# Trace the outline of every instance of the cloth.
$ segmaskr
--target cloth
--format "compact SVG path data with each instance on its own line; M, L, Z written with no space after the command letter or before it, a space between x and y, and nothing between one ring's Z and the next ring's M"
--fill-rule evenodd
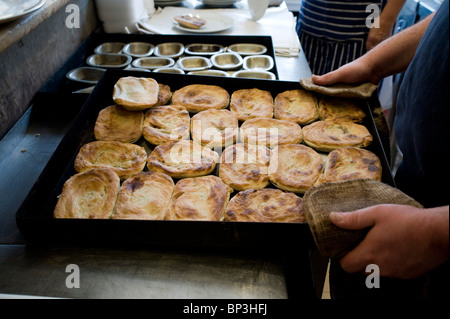
M275 53L278 56L290 57L294 56L298 56L301 48L296 29L296 19L292 13L284 6L282 7L269 7L262 18L256 22L252 20L249 10L235 9L190 9L178 7L171 7L159 8L153 16L142 23L148 28L162 34L185 34L186 32L174 28L172 21L174 16L190 13L200 15L205 14L209 15L218 14L225 15L233 18L234 22L233 26L229 29L216 33L222 35L267 35L272 37Z
M449 205L448 187L446 183L449 179L449 171L445 164L449 155L449 132L448 128L450 104L449 53L449 1L445 0L435 15L421 41L414 57L404 76L398 95L396 119L394 123L398 145L403 154L403 161L396 175L396 182L398 187L427 207Z
M353 84L338 84L327 86L323 86L317 85L309 78L300 79L300 83L304 89L316 92L322 94L330 96L342 97L349 98L366 99L370 98L377 88L377 85L370 83L365 83L357 85Z
M374 180L364 179L357 179L342 182L326 183L310 189L306 192L303 198L303 209L314 239L321 255L329 257L333 259L338 259L354 248L363 240L368 230L345 230L334 225L329 218L330 212L348 212L379 204L394 204L407 205L417 207L422 207L419 203L399 190L386 184Z

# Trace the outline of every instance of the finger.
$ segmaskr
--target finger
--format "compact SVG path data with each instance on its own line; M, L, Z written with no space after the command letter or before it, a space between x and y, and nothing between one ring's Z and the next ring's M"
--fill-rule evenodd
M343 213L339 212L332 212L330 215L330 220L337 226L344 229L355 230L363 229L375 225L376 220L377 216L375 209L372 207L363 209L352 212Z
M366 255L367 250L365 247L365 242L363 241L351 251L342 257L339 262L343 270L349 273L364 272L367 266L372 263L371 258Z

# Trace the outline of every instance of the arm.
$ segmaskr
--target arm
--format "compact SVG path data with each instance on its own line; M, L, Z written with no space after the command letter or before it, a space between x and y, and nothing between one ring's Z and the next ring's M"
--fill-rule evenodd
M369 82L377 84L385 77L404 71L411 61L414 56L419 43L429 24L434 14L433 14L409 28L389 38L381 43L361 57L347 64L336 70L321 76L312 75L312 81L319 85L330 85L336 83L360 83Z
M360 229L371 227L365 239L355 248L343 257L340 261L342 268L349 273L364 271L367 265L372 264L378 265L382 276L401 278L414 278L424 274L447 261L449 257L449 206L426 209L422 209L406 206L388 204L390 205L379 205L348 213L332 213L329 218L337 226L347 229Z
M372 28L370 29L366 43L366 50L368 51L375 47L379 43L391 36L395 23L400 12L406 0L389 0L379 16L379 28Z

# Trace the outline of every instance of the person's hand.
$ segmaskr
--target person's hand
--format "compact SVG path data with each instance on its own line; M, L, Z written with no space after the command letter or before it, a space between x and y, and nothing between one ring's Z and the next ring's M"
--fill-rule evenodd
M345 83L349 84L364 83L369 82L374 84L378 84L381 80L372 70L371 66L367 63L365 63L363 59L360 58L349 63L344 65L338 69L325 74L320 76L316 75L312 75L312 80L315 84L324 86L339 83Z
M365 238L358 246L341 258L340 264L344 271L351 273L364 272L368 264L375 264L379 267L381 276L400 278L416 278L444 263L449 258L449 206L430 209L421 209L408 206L388 204L390 205L379 205L347 213L330 213L330 220L337 226L346 229L362 229L371 227Z

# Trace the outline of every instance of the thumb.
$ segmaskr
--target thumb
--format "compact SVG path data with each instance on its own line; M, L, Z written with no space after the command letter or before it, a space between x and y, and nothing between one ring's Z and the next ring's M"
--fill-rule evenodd
M351 212L344 213L342 212L332 212L330 215L330 220L337 226L344 229L355 230L363 229L369 227L374 226L376 221L375 216L371 208L367 208Z

